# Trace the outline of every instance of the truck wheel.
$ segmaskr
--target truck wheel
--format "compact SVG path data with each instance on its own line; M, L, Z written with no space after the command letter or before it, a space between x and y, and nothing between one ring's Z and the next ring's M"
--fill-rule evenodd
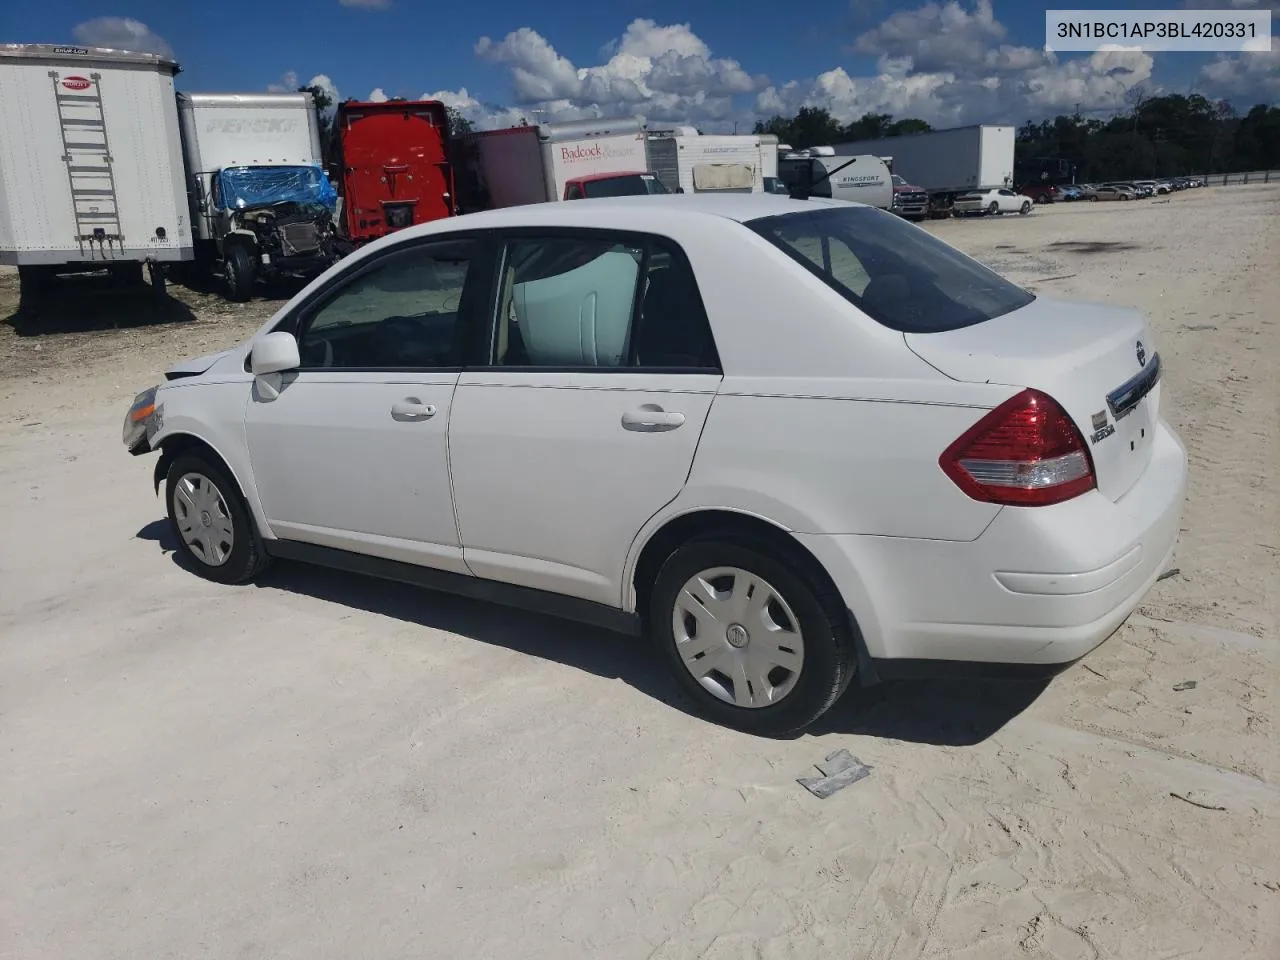
M245 302L251 299L254 280L254 262L244 245L238 243L230 246L225 250L224 261L224 269L229 299L236 302Z

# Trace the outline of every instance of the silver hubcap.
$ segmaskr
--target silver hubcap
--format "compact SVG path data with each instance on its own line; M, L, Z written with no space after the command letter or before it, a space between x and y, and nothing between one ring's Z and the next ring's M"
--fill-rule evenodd
M216 486L203 474L189 473L182 476L175 486L173 497L174 514L182 539L199 560L210 566L219 566L226 562L234 546L234 529L224 498Z
M707 569L690 578L677 596L673 612L673 632L681 662L700 685L723 702L746 708L759 708L778 703L792 691L800 675L804 655L803 640L798 619L779 592L763 578L735 566Z

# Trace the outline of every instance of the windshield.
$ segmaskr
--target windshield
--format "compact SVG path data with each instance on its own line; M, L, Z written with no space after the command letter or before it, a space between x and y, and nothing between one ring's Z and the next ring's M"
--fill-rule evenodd
M894 330L913 333L941 332L984 322L1032 303L1034 296L920 228L877 208L850 206L748 220L746 225L782 250L873 319Z
M587 182L582 185L586 196L592 198L658 194L670 193L653 174L633 174Z
M332 211L336 204L336 192L320 166L292 166L228 167L218 172L217 198L218 206L224 209L259 207L284 202L321 205Z

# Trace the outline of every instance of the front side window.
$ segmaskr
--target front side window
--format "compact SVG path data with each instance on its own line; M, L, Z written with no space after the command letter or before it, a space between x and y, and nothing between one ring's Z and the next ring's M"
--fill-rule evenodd
M463 329L459 309L471 262L478 254L478 242L470 240L451 240L412 246L380 257L376 264L347 282L304 319L298 336L303 368L392 369L453 367L461 364Z
M940 332L984 322L1032 303L1034 296L923 230L879 209L851 206L749 220L746 225L778 247L876 321L894 330L917 333Z
M578 369L679 368L718 369L718 359L694 275L684 255L672 242L659 238L612 237L604 234L588 236L525 238L509 241L503 254L492 362L502 367Z

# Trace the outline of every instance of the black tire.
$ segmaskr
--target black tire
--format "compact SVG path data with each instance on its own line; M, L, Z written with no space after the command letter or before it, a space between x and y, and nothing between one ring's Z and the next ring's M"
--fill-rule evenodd
M650 598L648 621L651 636L659 644L680 687L699 713L719 724L756 735L783 736L803 730L826 712L843 694L854 675L856 663L855 646L844 603L823 575L807 576L808 563L771 543L709 538L690 541L673 552L659 569ZM675 602L687 581L700 572L719 567L736 567L768 582L792 610L803 639L803 658L793 688L776 704L760 707L738 706L724 701L703 687L684 665L674 635Z
M200 453L187 453L175 458L168 471L166 485L166 505L171 528L179 553L200 576L218 583L237 584L251 581L267 566L269 559L263 551L256 528L238 487L221 464L211 457ZM184 537L180 515L185 512L175 501L180 482L191 474L206 478L212 485L225 508L225 519L229 520L232 533L231 547L222 563L212 562L191 546ZM196 522L208 527L220 517L212 516Z
M1092 202L1096 202L1100 199L1099 198L1096 194L1091 196L1090 195L1089 200Z
M1027 215L1031 212L1032 206L1031 202L1024 202L1021 207L1019 213L1024 216Z
M988 215L997 215L999 212L999 205L995 200L988 206L987 211Z
M235 302L247 302L252 296L255 273L255 266L249 251L243 243L232 243L225 248L224 267L225 277L229 299Z

